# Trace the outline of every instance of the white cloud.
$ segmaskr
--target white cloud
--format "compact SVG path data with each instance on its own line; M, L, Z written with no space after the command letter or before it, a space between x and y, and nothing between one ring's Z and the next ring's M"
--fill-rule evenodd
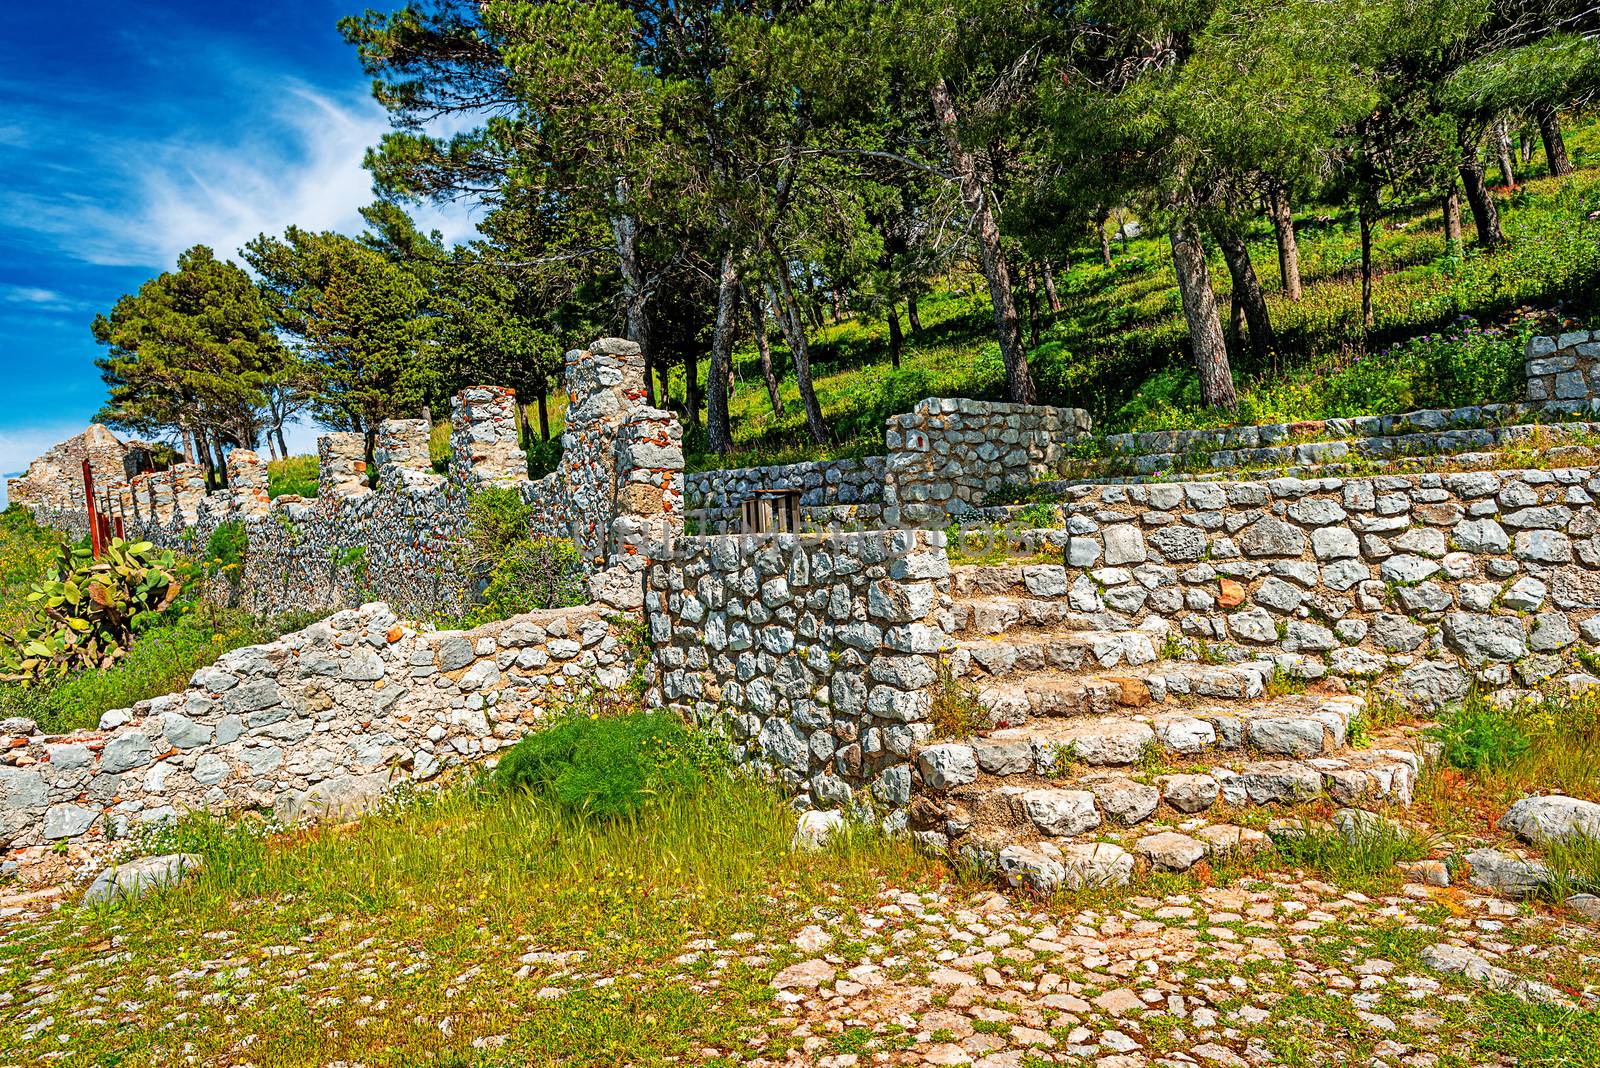
M119 175L107 176L110 188L92 194L53 192L48 196L18 191L0 196L0 215L9 226L47 237L60 253L95 265L169 267L184 248L204 243L227 259L258 232L279 233L291 223L312 230L356 231L363 225L357 210L373 200L370 175L361 167L363 154L389 130L385 112L367 97L337 97L297 82L279 80L267 85L240 86L241 105L232 122L210 124L203 133L173 133L158 141L120 140L114 134L97 137L96 159L138 161ZM429 208L414 212L422 229L439 229L450 242L474 236L473 212L465 207ZM251 105L264 97L275 101L264 113L252 113Z

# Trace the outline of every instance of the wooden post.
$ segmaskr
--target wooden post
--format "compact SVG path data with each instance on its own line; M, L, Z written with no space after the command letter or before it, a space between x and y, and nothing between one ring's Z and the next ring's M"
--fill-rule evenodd
M102 548L99 519L95 500L93 476L89 461L86 457L82 464L85 494L92 553L95 560L100 557Z

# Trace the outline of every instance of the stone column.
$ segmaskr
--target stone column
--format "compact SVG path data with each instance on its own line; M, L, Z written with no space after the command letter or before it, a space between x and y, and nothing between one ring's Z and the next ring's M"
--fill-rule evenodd
M406 472L431 475L431 462L429 445L430 427L427 421L420 419L407 420L387 420L379 424L376 441L375 457L378 468L378 485L381 490L394 490L404 485Z
M452 419L450 479L470 491L489 486L507 486L527 479L526 458L518 441L515 391L507 388L475 385L455 395Z
M367 465L365 459L365 440L363 434L352 432L334 432L318 437L319 471L319 497L332 499L362 496L371 491L367 483Z
M228 454L227 461L228 479L236 509L247 516L265 515L269 506L267 466L253 450L235 449Z

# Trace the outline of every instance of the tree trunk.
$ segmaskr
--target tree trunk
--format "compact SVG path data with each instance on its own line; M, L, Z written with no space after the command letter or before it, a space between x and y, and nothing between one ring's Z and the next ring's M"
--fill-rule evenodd
M961 146L953 102L946 82L941 77L929 90L935 117L943 130L953 169L958 179L963 203L975 219L983 272L988 283L994 312L996 332L1005 368L1008 400L1031 405L1036 399L1036 391L1022 346L1017 314L1009 272L1001 244L999 229L991 208L989 193L978 173L976 159Z
M1442 199L1442 211L1447 255L1459 255L1462 243L1459 187L1452 176Z
M700 408L702 397L699 380L698 358L692 343L685 347L683 359L686 380L685 395L686 424L691 428L698 428L700 424Z
M891 302L888 308L887 317L889 344L892 366L895 370L901 367L901 354L903 343L903 337L896 306Z
M1519 162L1525 166L1531 164L1535 150L1534 141L1537 136L1536 125L1525 122L1519 130L1518 140L1519 144L1518 149Z
M228 482L226 466L226 449L222 434L219 430L212 433L212 441L216 463L214 470L218 487L223 488L228 487Z
M806 417L808 429L814 442L818 444L827 444L828 436L815 393L810 371L808 343L800 311L795 300L786 265L780 264L778 276L780 321L796 367L797 387Z
M206 470L207 482L209 486L212 472L217 468L213 458L208 433L205 427L201 426L196 428L193 432L193 440L197 456L190 458L195 462L202 464Z
M760 359L760 365L772 409L775 415L781 417L784 411L779 383L774 370L767 330L766 312L754 293L747 291L746 295L748 308L752 323L752 327Z
M548 383L542 381L537 392L537 406L541 440L547 443L550 439L550 429L547 400L548 392Z
M1502 116L1491 125L1491 141L1502 181L1502 185L1509 191L1518 188L1512 158L1512 152L1506 118Z
M1558 115L1554 108L1547 105L1542 105L1536 109L1535 114L1549 167L1552 176L1564 176L1572 173L1572 168L1565 148Z
M1277 244L1281 278L1286 296L1292 300L1300 300L1303 291L1298 262L1298 250L1291 204L1286 192L1281 185L1275 182L1268 187L1268 206Z
M1110 242L1106 229L1109 213L1102 213L1095 218L1093 225L1098 237L1103 265L1107 267L1113 266Z
M1360 244L1361 260L1361 294L1362 316L1364 328L1370 330L1374 323L1373 303L1372 236L1373 210L1370 198L1364 196L1359 207Z
M1225 228L1218 238L1230 275L1235 306L1248 325L1251 349L1258 356L1277 350L1277 342L1271 322L1269 309L1245 242L1237 232Z
M1057 290L1053 265L1050 261L1046 260L1042 265L1042 269L1049 310L1052 314L1062 311L1062 303Z
M276 426L274 431L277 441L279 450L282 457L286 459L290 456L287 447L285 437L283 433L282 425L281 423Z
M1202 400L1210 407L1230 409L1237 408L1237 399L1216 300L1199 232L1191 220L1181 219L1174 222L1171 237L1174 266L1200 381Z
M652 406L656 405L655 394L651 381L650 370L655 363L647 309L648 293L638 254L638 223L631 211L631 190L627 177L618 177L615 184L615 202L616 206L611 225L622 285L626 337L640 346L644 360L647 397ZM665 366L661 369L663 398L666 392L667 372Z
M707 447L712 454L725 455L732 451L729 403L732 340L736 323L739 282L734 250L730 247L724 251L721 262L716 315L707 382Z
M1484 170L1474 139L1464 138L1461 147L1462 154L1459 170L1466 196L1473 214L1479 246L1486 248L1492 247L1504 241L1495 204L1484 180Z
M1029 346L1031 350L1038 348L1040 331L1039 324L1038 291L1037 274L1034 265L1030 263L1027 268L1026 277L1026 287L1028 307L1029 327Z
M919 318L918 299L914 293L907 297L907 312L910 331L914 334L921 331L922 327Z

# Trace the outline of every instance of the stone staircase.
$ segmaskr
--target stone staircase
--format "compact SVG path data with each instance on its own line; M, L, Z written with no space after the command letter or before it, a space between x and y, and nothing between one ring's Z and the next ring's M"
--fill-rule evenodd
M1348 693L1306 693L1269 658L1213 664L1175 658L1163 635L1102 629L1105 619L1072 609L1064 569L1050 564L954 566L951 578L953 645L946 658L950 685L988 729L963 740L934 740L915 752L918 788L910 813L913 828L926 843L996 868L1012 883L1046 890L1125 881L1138 864L1179 871L1216 852L1250 852L1268 843L1260 829L1286 806L1324 798L1336 806L1377 808L1408 805L1422 764L1408 737L1395 732L1353 748L1349 742L1366 702Z

